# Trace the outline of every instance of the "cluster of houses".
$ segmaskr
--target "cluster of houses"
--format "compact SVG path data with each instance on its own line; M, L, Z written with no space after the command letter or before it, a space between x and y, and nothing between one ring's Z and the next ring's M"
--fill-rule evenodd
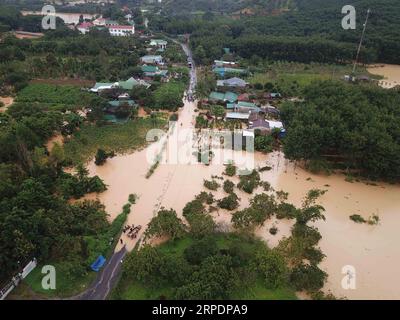
M98 18L92 21L86 21L82 22L76 26L76 29L83 34L87 34L90 30L95 29L103 30L106 29L108 30L111 36L131 36L135 34L135 25L131 14L125 15L126 23L122 25L115 21L101 17Z
M130 93L136 88L140 86L149 89L154 81L168 82L172 76L176 77L176 74L170 74L166 63L161 55L155 53L160 53L165 51L167 47L167 41L160 39L151 39L146 47L149 54L141 57L140 62L141 76L133 76L126 80L121 80L114 82L96 82L95 85L88 90L93 93L112 98L105 109L105 120L109 122L118 123L127 121L131 113L127 111L138 107L138 104L130 98Z
M254 133L257 129L260 134L267 134L276 129L280 130L282 136L285 130L281 121L279 121L280 117L280 111L273 105L282 98L279 92L264 93L262 99L256 98L251 93L250 86L248 82L239 77L249 75L248 70L239 67L238 63L232 61L214 60L213 71L216 75L217 79L217 84L216 91L211 92L208 97L201 103L207 105L220 105L224 107L226 111L225 116L225 121L240 121L245 127L246 134Z

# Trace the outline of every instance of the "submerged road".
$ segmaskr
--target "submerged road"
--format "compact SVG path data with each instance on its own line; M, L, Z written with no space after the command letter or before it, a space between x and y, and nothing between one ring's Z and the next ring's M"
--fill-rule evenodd
M127 253L127 249L124 245L120 250L115 252L106 263L99 273L96 279L88 289L82 293L72 298L74 300L105 300L115 286L119 278L122 268L122 262ZM191 51L188 45L178 42L181 46L186 55L188 60L191 64L190 77L190 81L187 93L187 99L194 101L194 94L197 81L196 70Z

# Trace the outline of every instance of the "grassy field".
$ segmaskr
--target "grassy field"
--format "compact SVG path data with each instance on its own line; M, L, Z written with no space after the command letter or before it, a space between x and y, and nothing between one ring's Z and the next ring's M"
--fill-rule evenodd
M76 110L87 106L89 102L93 97L93 95L87 92L83 91L78 87L71 85L59 85L40 83L31 83L19 92L15 102L30 103L39 103L50 106L54 105L57 106L61 105L70 110Z
M166 124L165 120L158 118L156 119L150 118L139 119L122 124L114 125L97 126L93 125L84 125L72 138L65 143L64 148L67 162L75 165L80 162L84 162L89 160L96 154L98 147L108 151L113 151L118 153L122 153L134 150L143 146L146 144L146 135L148 131L154 128L161 128Z
M54 266L56 270L56 290L44 290L41 283L45 274L41 273L43 265L38 265L28 276L22 283L12 294L21 299L25 298L28 299L33 298L52 299L50 298L69 297L78 294L85 290L95 278L97 274L94 272L88 272L85 276L74 278L67 272L63 272L63 263L51 263L47 263Z
M129 281L123 277L122 277L117 287L111 294L111 299L134 300L158 299L162 296L168 297L172 296L172 287L167 287L151 288L138 283ZM296 300L297 298L293 289L289 288L279 288L275 290L267 289L263 283L263 279L258 279L253 285L246 288L242 288L236 292L232 292L232 299L271 300ZM169 241L163 244L159 247L162 252L178 256L183 255L184 250L192 244L194 240L190 237L186 237L181 239L173 241ZM238 241L238 237L234 234L217 234L217 245L220 250L228 248L228 245L233 241ZM249 252L253 252L257 246L264 245L262 242L250 240L247 242L241 242L242 245L246 246Z
M275 62L261 68L257 67L254 71L252 76L247 80L252 84L260 83L264 85L269 82L274 84L285 83L292 83L295 81L300 87L304 87L316 80L331 80L329 79L338 80L343 79L344 75L352 74L352 65L335 65L311 63L312 64L306 64L291 62ZM379 76L369 74L366 68L358 66L356 70L356 75L368 75L369 77L379 79Z

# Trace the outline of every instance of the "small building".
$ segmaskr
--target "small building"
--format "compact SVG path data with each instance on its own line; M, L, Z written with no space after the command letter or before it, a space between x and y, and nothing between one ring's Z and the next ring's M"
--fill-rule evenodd
M232 92L220 93L222 92L211 92L209 96L209 100L217 102L219 101L224 102L232 103L237 101L237 94L236 94Z
M117 82L113 83L107 83L97 82L94 86L94 87L89 90L92 92L97 93L102 91L103 90L107 90L114 89L118 88L118 84Z
M77 29L80 33L84 34L88 33L93 26L94 26L93 23L89 22L83 22L79 24L78 24L76 28L77 28Z
M118 100L126 100L130 98L130 95L127 93L123 93L118 96Z
M223 77L227 74L232 74L243 75L248 73L247 70L243 69L236 68L220 67L214 67L213 70L213 72L221 77Z
M111 36L130 36L134 35L135 31L135 26L133 25L113 25L108 27L109 32Z
M273 92L275 93L269 93L267 97L269 98L267 99L279 99L281 98L281 94L277 92Z
M94 20L93 19L93 24L96 26L105 26L106 24L106 20L107 19L100 17L98 18Z
M279 121L267 120L266 120L268 123L271 130L275 129L275 128L279 129L283 129L283 123Z
M102 17L96 18L98 19L93 20L93 24L96 26L103 26L107 27L112 26L116 26L120 24L116 21L108 19Z
M166 77L168 73L168 70L160 70L157 66L151 65L142 65L141 68L145 77L153 77L157 76Z
M217 82L217 86L222 87L230 87L245 88L248 84L247 82L237 77L232 77L234 78L231 78L223 80L218 80Z
M248 93L243 93L238 96L238 101L241 102L248 102L250 101L250 97Z
M150 84L142 80L136 80L136 79L132 77L125 81L120 81L116 83L118 87L124 90L132 90L134 87L139 86L141 85L147 87L145 88L149 88L150 86Z
M256 111L252 110L254 111L250 111L249 119L249 123L253 122L260 119L264 119L264 117L260 115L260 113Z
M158 47L157 48L162 50L163 52L167 47L168 42L164 40L160 39L152 39L150 42L150 46L154 47Z
M268 106L263 106L261 107L261 111L272 116L277 117L280 115L280 111L276 108L270 105L266 105Z
M214 60L214 65L217 67L228 67L237 66L237 63L233 61L216 60Z
M113 101L108 101L108 104L107 111L112 113L113 112L120 107L126 105L130 107L132 107L136 106L136 104L134 100L111 100Z
M230 109L234 111L235 112L247 113L253 111L258 113L262 111L258 106L251 102L238 101L237 103L228 103L226 106L227 109Z
M247 113L231 112L227 112L225 117L227 121L228 120L235 120L248 121L250 115L251 114Z
M164 58L160 55L146 55L142 57L141 58L141 62L145 64L155 64L162 65L164 64L163 59Z
M261 132L263 134L269 133L271 129L270 128L269 122L263 119L257 119L257 120L249 122L249 126L248 129L253 131L257 130Z
M242 101L238 101L237 104L238 107L253 108L253 109L258 108L256 104L252 102Z

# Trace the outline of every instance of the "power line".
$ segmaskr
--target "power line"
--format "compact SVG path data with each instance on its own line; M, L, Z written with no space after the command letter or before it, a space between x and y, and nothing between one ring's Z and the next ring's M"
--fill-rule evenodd
M356 66L358 62L360 51L361 51L362 43L364 39L365 34L368 21L369 15L371 11L369 8L367 11L367 14L363 29L363 30L360 41L357 52L356 58L354 64L352 73L353 75L355 74Z

